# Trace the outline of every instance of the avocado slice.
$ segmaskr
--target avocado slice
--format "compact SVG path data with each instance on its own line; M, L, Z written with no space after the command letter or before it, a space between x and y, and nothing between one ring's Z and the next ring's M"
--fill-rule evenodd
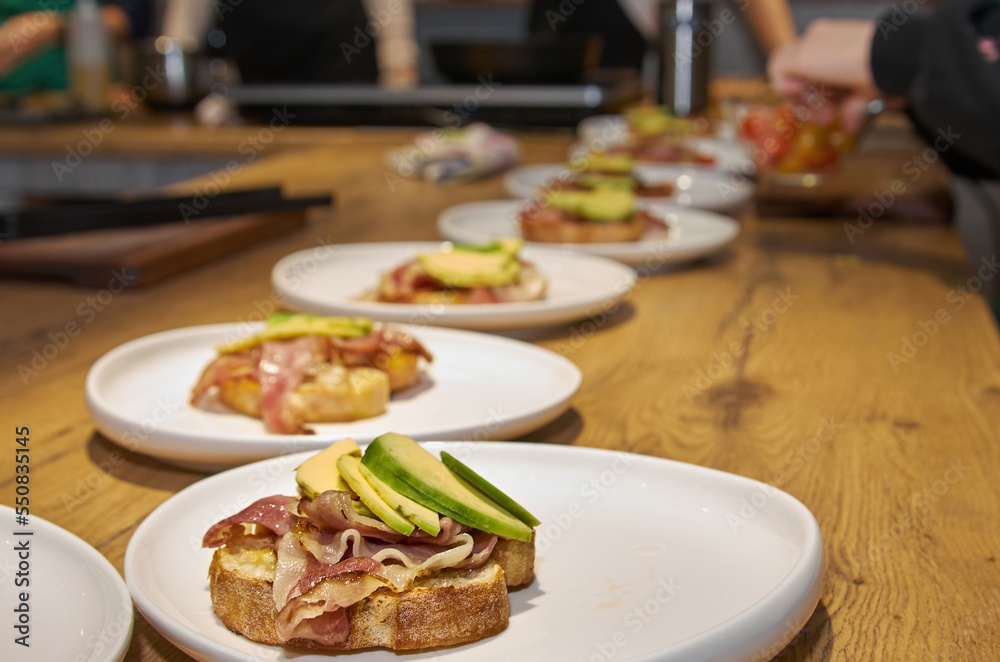
M360 458L362 454L360 447L353 439L346 438L332 444L317 454L309 458L296 468L296 481L302 493L306 498L311 499L328 490L337 490L346 491L351 489L341 476L337 466L337 461L341 455L350 455Z
M361 462L393 489L421 504L471 527L512 539L529 542L533 534L533 529L502 508L490 502L463 485L441 462L409 437L394 433L387 433L375 439L367 448Z
M523 243L521 239L503 239L484 246L454 245L450 250L417 254L417 260L427 273L449 287L489 287L505 285L516 281L520 273L520 263L517 257L517 253Z
M422 530L435 537L441 532L439 513L418 503L394 490L372 473L369 468L359 463L359 469L363 477L388 504Z
M268 318L264 329L257 334L222 345L217 348L219 353L232 353L252 348L264 341L287 339L308 335L318 335L347 338L364 336L371 332L374 323L371 319L358 317L327 317L309 314L278 313Z
M695 131L695 122L690 118L675 116L662 106L642 106L629 109L625 113L630 125L638 134L648 136L666 134L687 134Z
M343 454L337 460L337 467L340 473L354 492L358 495L362 502L386 524L394 530L408 536L412 534L415 528L414 524L400 514L376 492L374 488L365 480L360 471L360 459L352 455Z
M497 238L490 242L481 244L459 243L452 244L452 249L456 251L460 251L480 253L503 253L514 255L520 250L524 243L524 239L513 237Z
M629 190L615 189L598 189L589 191L552 191L547 198L547 203L551 206L593 222L618 222L627 220L632 217L635 211L636 198L635 193Z
M524 508L501 490L488 481L472 469L447 452L441 451L441 462L452 472L465 480L510 513L529 526L534 527L540 524L540 521Z
M357 514L366 517L377 519L377 517L362 501L358 500L353 500L351 503L352 507Z
M627 175L632 173L635 167L635 159L631 155L625 154L608 154L600 152L594 152L589 154L583 167L583 171L588 172L595 172L614 173L623 175Z

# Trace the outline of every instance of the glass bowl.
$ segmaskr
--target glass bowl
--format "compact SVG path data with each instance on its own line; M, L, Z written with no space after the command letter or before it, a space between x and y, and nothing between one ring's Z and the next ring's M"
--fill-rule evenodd
M837 174L844 156L853 151L863 130L881 106L876 102L870 103L863 117L851 122L847 121L844 104L835 97L817 94L801 100L774 100L743 102L735 104L735 117L737 133L755 167L759 179L768 179L780 184L814 186L821 181ZM853 124L858 128L848 129Z

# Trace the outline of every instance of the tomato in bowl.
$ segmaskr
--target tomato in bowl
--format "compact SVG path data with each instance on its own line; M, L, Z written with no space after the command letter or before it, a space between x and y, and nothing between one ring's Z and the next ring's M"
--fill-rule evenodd
M817 178L835 174L843 156L855 147L858 132L846 129L841 106L831 100L805 102L745 103L737 109L737 130L740 138L747 147L760 175L779 175L781 180L790 181L815 182Z

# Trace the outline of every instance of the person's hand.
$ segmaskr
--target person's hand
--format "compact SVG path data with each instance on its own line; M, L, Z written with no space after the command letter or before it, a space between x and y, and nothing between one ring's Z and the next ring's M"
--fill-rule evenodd
M799 94L805 82L821 83L850 89L857 92L877 93L870 67L871 44L876 27L873 21L846 19L824 19L813 21L802 36L794 42L776 50L768 61L768 75L778 91L787 94Z
M823 19L812 21L800 39L776 50L768 60L768 74L772 84L779 93L794 97L803 97L811 87L818 84L843 89L847 94L840 107L847 130L857 130L866 115L869 102L879 95L870 68L871 45L876 27L873 21L849 19Z
M378 83L381 87L389 89L400 89L411 88L417 86L419 82L419 74L416 68L412 66L395 66L393 67L386 67L379 72Z
M40 50L59 41L63 28L62 16L54 12L27 12L12 17L0 25L0 77L6 76L14 68Z

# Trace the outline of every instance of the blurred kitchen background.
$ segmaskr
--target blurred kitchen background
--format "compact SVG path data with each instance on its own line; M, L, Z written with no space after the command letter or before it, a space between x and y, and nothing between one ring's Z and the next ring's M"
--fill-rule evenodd
M544 126L570 131L583 116L614 111L620 104L655 94L659 72L656 42L649 42L641 73L632 81L616 76L602 78L597 71L569 80L544 51L528 60L529 72L509 68L505 77L499 50L474 66L460 59L462 53L483 44L515 46L528 42L532 0L413 0L413 36L419 48L416 86L305 81L289 75L294 85L274 85L283 79L280 68L261 85L244 82L233 55L234 37L227 33L258 0L118 0L132 22L132 35L111 59L110 78L118 81L119 100L108 108L89 108L64 94L0 94L0 124L58 125L81 120L109 120L108 130L124 122L165 121L216 125L267 122L275 108L294 107L297 124L448 125L450 121L483 119L499 126ZM128 189L146 190L208 172L226 164L204 157L148 160L106 157L85 159L64 179L49 157L9 154L0 145L0 206L26 190L86 191L91 195ZM717 0L704 3L711 17L728 10L734 18L708 48L711 80L760 80L765 75L765 57L743 16L748 0ZM873 18L891 4L887 2L789 0L799 30L818 16ZM273 38L265 26L249 25L254 63L268 62L292 48ZM489 101L468 105L477 89L478 74L497 74L491 79L502 84ZM609 3L615 0L563 0L559 10L571 13L582 3ZM317 6L305 0L282 2L289 10ZM375 0L387 11L397 11L399 0ZM299 20L305 30L316 20L304 10ZM148 84L150 70L163 72L164 80ZM343 66L341 51L322 56ZM64 11L74 0L50 0ZM360 50L369 50L358 30ZM71 144L65 162L76 159Z

